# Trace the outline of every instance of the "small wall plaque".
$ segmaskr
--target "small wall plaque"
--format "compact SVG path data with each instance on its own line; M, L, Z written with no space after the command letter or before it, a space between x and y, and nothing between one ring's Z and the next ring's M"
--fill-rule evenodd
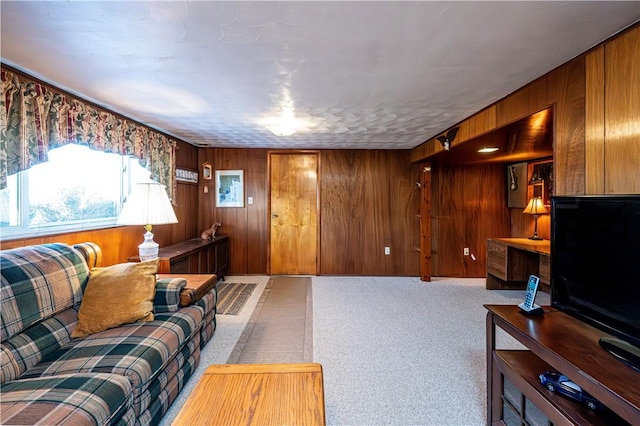
M198 172L196 171L176 168L176 180L180 182L194 183L198 183Z

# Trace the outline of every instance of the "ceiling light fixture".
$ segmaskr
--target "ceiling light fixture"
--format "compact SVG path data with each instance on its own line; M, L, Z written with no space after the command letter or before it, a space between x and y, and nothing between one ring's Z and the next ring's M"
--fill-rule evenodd
M289 123L280 123L282 124L269 125L265 127L276 136L289 136L295 133L296 131L295 127Z
M497 151L500 149L497 147L485 147L480 149L476 152L481 153L492 153Z

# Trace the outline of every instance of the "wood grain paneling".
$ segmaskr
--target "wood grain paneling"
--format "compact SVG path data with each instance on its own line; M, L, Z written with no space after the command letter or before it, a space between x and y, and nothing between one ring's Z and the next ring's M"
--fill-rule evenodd
M432 276L483 277L486 273L486 238L509 234L509 214L506 204L506 185L503 165L471 166L432 166ZM470 256L464 256L463 251L465 247L470 248L470 253L476 256L476 261Z
M219 234L228 236L230 240L230 261L229 274L248 274L249 238L250 233L249 228L246 198L252 191L245 180L245 207L220 208L215 205L215 175L212 185L211 197L207 197L207 202L211 203L212 213L212 221L222 223ZM227 149L217 148L212 150L214 175L216 170L243 170L246 175L249 169L248 164L249 149Z
M471 137L471 130L472 120L468 119L470 120L465 120L451 127L458 127L458 130L454 139L454 143L469 140Z
M432 271L432 218L432 205L431 201L432 195L432 185L431 164L424 162L420 164L419 173L421 186L420 191L420 212L419 216L420 222L419 248L420 252L419 260L420 264L420 277L422 281L431 281Z
M417 162L421 161L426 158L429 157L435 153L436 144L441 145L433 138L426 141L415 148L411 152L411 162Z
M545 90L546 82L544 77L533 82L509 96L505 98L496 104L496 127L501 127L512 122L526 117L547 107L548 105L545 95Z
M476 114L469 119L470 123L469 137L472 138L479 136L495 129L496 127L496 106L492 105Z
M11 240L2 242L2 249L8 249L30 245L58 242L62 242L71 245L84 242L93 242L99 245L103 252L102 265L106 266L115 264L125 262L130 253L137 253L137 247L143 240L144 229L141 227L116 227L104 229L60 234L32 238ZM154 236L157 230L163 231L159 225L158 229L154 228ZM160 238L157 237L153 239L160 244ZM164 225L164 227L173 225Z
M323 151L323 179L321 179L321 228L322 232L321 241L321 255L322 261L321 272L327 274L336 273L340 271L349 271L353 274L360 274L363 270L364 255L369 253L366 248L370 243L364 241L363 225L365 221L363 208L364 202L367 182L361 178L356 177L360 175L364 176L364 166L356 151L351 150L341 152ZM349 256L349 253L359 252L363 253L363 257ZM328 236L324 235L325 229L333 230ZM369 184L375 185L376 181Z
M248 151L248 164L249 169L245 174L245 180L247 187L247 191L246 195L253 197L253 205L247 205L248 239L247 274L262 274L267 271L268 227L268 190L267 151L260 149L253 149Z
M213 166L215 176L215 170L244 170L244 185L245 207L217 208L215 204L215 177L210 180L201 182L199 216L199 229L203 230L215 222L223 223L219 230L220 235L229 235L230 257L229 274L266 274L267 267L267 151L263 149L243 149L199 148L199 163L208 162ZM248 197L252 197L254 204L247 204ZM204 186L208 188L204 193Z
M372 151L337 150L322 152L321 198L321 274L373 275L404 275L417 276L419 272L417 245L419 226L416 216L418 212L416 176L417 168L410 165L410 153L406 151ZM384 255L384 246L390 247L391 255Z
M320 273L344 275L396 275L419 276L418 247L419 224L418 215L417 166L411 164L410 151L320 150ZM207 220L202 220L201 226L208 227L212 219L222 223L219 233L229 236L231 245L230 274L267 274L268 224L267 209L268 189L267 150L258 149L213 149L201 149L199 161L210 161L216 169L245 169L245 195L253 197L253 205L247 205L243 208L214 208L213 186L208 195L201 192L202 200L200 210ZM391 255L384 256L384 246L391 246Z
M604 160L605 134L605 101L604 46L586 56L586 83L585 106L585 190L586 194L604 194L604 180L605 164Z
M640 193L640 110L640 26L605 45L605 147L604 151L605 171L605 193L611 194Z
M583 56L555 70L547 76L547 100L549 104L555 104L554 113L555 136L554 141L554 153L555 195L576 195L585 193L585 108L586 86L586 62Z
M204 179L202 176L203 168L203 164L207 163L213 167L213 149L206 149L200 148L198 151L198 172L200 175L198 186L198 193L199 207L197 213L197 226L200 233L206 229L211 227L215 222L215 218L213 213L215 203L214 199L215 195L215 175L210 179ZM221 234L225 234L224 233L221 227L218 231Z
M389 186L390 209L389 210L391 256L385 256L391 260L392 266L386 270L385 274L395 274L391 271L403 271L402 275L418 276L419 272L419 230L420 222L419 218L420 198L421 192L417 185L420 179L420 168L410 162L410 151L396 151L388 155L390 181Z

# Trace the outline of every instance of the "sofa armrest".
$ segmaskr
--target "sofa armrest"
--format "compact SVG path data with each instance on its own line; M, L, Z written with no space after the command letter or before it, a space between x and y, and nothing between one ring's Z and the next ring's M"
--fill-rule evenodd
M90 242L86 242L73 245L73 248L77 250L85 259L88 265L89 269L101 266L102 257L102 253L101 249L97 244Z
M188 282L183 278L166 278L164 279L159 279L156 284L156 292L154 300L154 308L156 313L169 312L174 312L178 310L180 306L180 294Z

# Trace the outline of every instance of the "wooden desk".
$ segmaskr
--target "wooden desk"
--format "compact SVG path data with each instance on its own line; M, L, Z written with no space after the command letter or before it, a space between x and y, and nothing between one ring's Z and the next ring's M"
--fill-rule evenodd
M487 270L486 289L526 289L526 281L531 274L538 276L541 284L540 289L548 292L550 288L550 240L532 240L525 238L489 238L487 242Z
M158 274L157 279L163 279L184 278L187 282L187 284L180 294L180 306L187 306L195 302L201 298L208 292L216 286L217 282L217 276L214 274Z
M325 425L324 398L322 368L320 364L239 364L211 365L205 372L173 422L173 426L213 425Z

